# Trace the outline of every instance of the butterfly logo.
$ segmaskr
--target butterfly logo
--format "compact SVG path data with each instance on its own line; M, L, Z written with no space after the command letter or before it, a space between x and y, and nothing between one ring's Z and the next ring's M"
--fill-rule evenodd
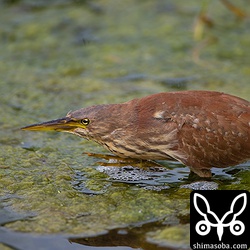
M198 234L202 236L208 235L212 227L217 228L217 234L220 242L221 242L225 227L229 227L231 233L236 236L243 234L245 230L245 226L243 222L236 218L243 212L246 207L247 203L247 197L246 193L239 194L234 198L232 202L229 210L223 215L221 219L212 211L211 212L210 206L206 198L202 195L195 192L193 200L194 206L196 210L203 218L203 219L196 223L195 229ZM239 209L240 201L241 203L243 198L243 204ZM200 205L199 208L198 201ZM205 211L203 210L205 206Z

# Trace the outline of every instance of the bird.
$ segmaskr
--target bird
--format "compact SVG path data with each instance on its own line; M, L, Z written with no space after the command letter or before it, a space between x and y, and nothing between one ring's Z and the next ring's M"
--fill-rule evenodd
M67 132L98 143L120 158L147 160L164 160L177 161L189 167L190 171L201 177L212 177L211 168L224 168L246 162L250 159L250 102L239 97L221 92L201 90L186 90L173 92L162 92L120 103L95 105L68 112L66 116L62 118L41 123L33 124L22 128L23 130L42 131L56 131Z

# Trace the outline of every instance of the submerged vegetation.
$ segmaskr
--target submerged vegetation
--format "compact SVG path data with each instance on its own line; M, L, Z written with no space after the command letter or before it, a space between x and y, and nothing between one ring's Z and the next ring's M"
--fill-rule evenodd
M144 229L136 236L142 239L139 244L160 244L169 247L187 245L189 236L185 233L189 223L189 185L195 180L189 179L187 168L179 164L162 163L172 170L158 169L106 168L97 164L98 159L81 154L85 152L106 153L102 148L95 144L70 135L55 133L42 134L20 131L19 128L25 125L64 116L68 111L95 104L121 102L161 91L176 91L182 89L201 89L223 91L250 100L249 73L250 50L249 17L250 9L243 0L235 2L235 6L230 8L227 1L137 1L133 0L119 1L109 0L87 1L53 1L5 0L0 3L0 18L1 22L0 39L0 103L1 107L0 138L0 214L10 219L1 221L0 224L11 231L44 234L83 236L94 236L106 233L110 230L127 230L138 227ZM210 188L250 190L249 163L241 166L214 172ZM175 235L176 243L171 235Z

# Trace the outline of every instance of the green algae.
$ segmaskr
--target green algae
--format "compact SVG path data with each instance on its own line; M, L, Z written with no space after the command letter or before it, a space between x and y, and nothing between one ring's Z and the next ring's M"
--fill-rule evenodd
M189 225L174 225L176 226L169 227L159 230L155 232L151 232L147 234L147 238L149 242L155 243L161 246L172 247L179 249L189 249L189 236L190 234Z
M82 152L107 152L94 143L85 141L73 136L55 133L35 133L20 131L20 127L33 123L52 119L64 116L68 111L95 104L121 102L134 98L162 91L177 90L171 85L157 82L155 79L195 78L184 85L185 89L206 89L223 91L240 96L249 100L250 95L249 80L250 67L249 36L249 18L240 22L217 1L211 2L208 6L208 12L215 24L213 29L206 29L203 38L208 39L215 38L213 43L203 49L200 54L201 63L196 63L192 54L201 44L193 39L193 23L201 8L201 4L196 1L176 1L162 2L128 0L119 2L112 0L98 0L94 8L87 4L77 4L65 1L60 5L48 3L39 7L32 5L32 1L23 1L10 5L1 3L0 14L1 25L0 36L1 45L0 76L0 102L1 106L0 137L0 196L4 197L13 194L20 198L9 198L9 205L15 211L22 213L31 212L37 215L34 218L12 222L4 225L10 229L24 232L94 235L113 228L144 224L149 221L163 220L169 226L148 237L156 242L161 242L167 239L174 239L173 234L181 237L185 227L188 221L182 222L179 218L188 216L190 190L180 188L181 181L168 189L160 191L147 190L137 185L110 181L107 175L96 170L96 159L83 155ZM232 178L225 181L216 179L220 189L250 189L249 172L247 168L235 174L231 174ZM80 191L73 186L77 172L84 172L84 185L89 194ZM134 74L141 74L151 76L145 79L120 81L111 80ZM236 2L245 9L250 9L241 1Z
M0 243L0 246L2 250L12 250L13 248L7 246Z

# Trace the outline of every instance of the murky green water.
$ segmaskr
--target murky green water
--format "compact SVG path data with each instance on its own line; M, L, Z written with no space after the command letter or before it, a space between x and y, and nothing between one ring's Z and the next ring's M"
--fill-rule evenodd
M9 249L16 247L23 249L32 249L32 244L44 242L46 249L78 249L79 244L74 243L70 244L68 240L89 246L128 246L123 249L155 249L160 246L164 249L189 247L189 195L191 191L186 185L195 181L188 177L189 170L180 164L162 163L173 170L168 171L164 169L144 170L127 168L101 167L96 163L101 160L81 154L85 152L106 153L100 146L73 136L59 133L35 133L18 130L23 126L64 116L68 111L95 104L120 102L162 91L173 91L183 89L203 89L224 91L250 100L250 49L249 17L240 21L219 1L137 1L133 0L119 1L110 0L88 1L5 1L0 2L0 109L1 115L0 128L0 223L2 227L0 233L0 248ZM249 163L239 167L216 171L209 188L250 190ZM199 38L195 38L197 26L196 18L204 5L212 21L213 27L205 27ZM250 8L242 1L237 1L237 5L249 14ZM14 245L15 239L19 239L19 246Z

